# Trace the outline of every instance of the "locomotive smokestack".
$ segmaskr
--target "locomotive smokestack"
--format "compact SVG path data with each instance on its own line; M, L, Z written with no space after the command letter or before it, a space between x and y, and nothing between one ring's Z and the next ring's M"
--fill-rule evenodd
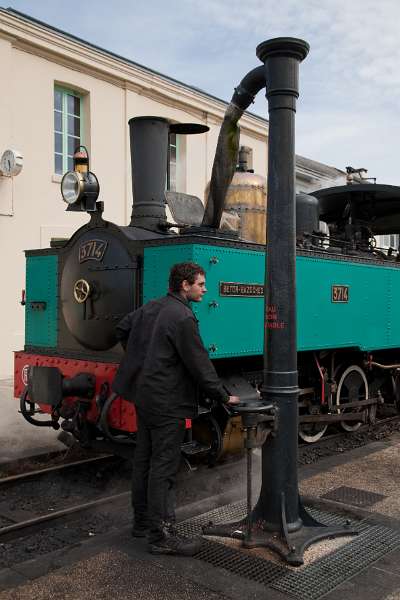
M132 184L133 200L130 226L140 227L154 231L164 230L166 225L165 200L165 191L168 155L168 146L170 125L168 120L160 117L137 117L129 120L132 175Z

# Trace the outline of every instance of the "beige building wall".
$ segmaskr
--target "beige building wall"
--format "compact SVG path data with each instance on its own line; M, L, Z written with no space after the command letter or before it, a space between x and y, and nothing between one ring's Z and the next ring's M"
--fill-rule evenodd
M177 122L194 122L207 124L211 129L207 134L188 137L182 145L178 176L178 190L203 198L205 186L210 177L217 139L226 104L202 93L76 40L37 23L0 9L0 58L2 66L2 93L0 97L0 156L8 147L21 151L24 163L20 174L12 178L0 176L0 270L1 274L0 347L0 379L11 377L13 373L13 350L24 349L24 309L20 304L21 290L25 288L25 264L24 249L47 248L52 237L68 237L89 219L85 213L66 213L60 192L60 176L54 175L54 153L53 96L55 83L84 94L85 142L90 152L92 169L98 177L101 188L100 198L105 204L104 218L122 225L129 223L131 211L131 184L128 119L135 116L148 115L162 116ZM246 113L241 120L241 143L252 148L255 173L266 174L267 151L266 146L268 122Z

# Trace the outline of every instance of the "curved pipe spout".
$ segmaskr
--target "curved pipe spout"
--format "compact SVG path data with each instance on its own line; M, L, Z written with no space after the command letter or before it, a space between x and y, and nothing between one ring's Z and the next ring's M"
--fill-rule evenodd
M237 124L243 113L254 100L255 95L266 85L265 72L264 66L260 66L249 72L235 89L234 93L225 113L218 139L207 200L202 225L218 229L220 225L226 194L234 174L237 162L240 130Z
M233 104L243 112L248 108L251 103L253 103L255 97L262 88L266 86L265 71L265 67L262 65L252 70L244 77L236 88L232 97L231 102Z

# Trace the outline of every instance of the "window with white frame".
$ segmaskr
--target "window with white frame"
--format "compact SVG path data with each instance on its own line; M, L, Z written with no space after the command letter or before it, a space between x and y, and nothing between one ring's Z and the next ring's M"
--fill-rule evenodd
M75 149L83 143L82 137L83 131L83 101L81 95L73 91L59 86L55 86L54 91L54 172L61 175L67 171L73 169L73 156Z
M177 170L178 152L179 136L172 132L169 136L169 150L168 154L167 175L167 190L172 191L177 191Z

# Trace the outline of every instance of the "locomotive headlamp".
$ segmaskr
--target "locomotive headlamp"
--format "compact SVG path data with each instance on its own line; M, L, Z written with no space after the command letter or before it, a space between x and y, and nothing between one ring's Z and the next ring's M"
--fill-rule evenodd
M63 177L61 183L61 191L63 199L69 206L66 210L83 211L96 211L96 203L99 193L99 184L96 176L89 169L89 157L86 148L84 152L80 151L81 145L76 151L74 155L74 171L67 172Z
M75 171L70 171L65 174L61 182L61 191L63 199L69 206L67 210L73 210L96 211L96 203L99 193L99 184L96 176L92 172L82 173Z
M67 204L72 204L76 202L82 194L83 188L83 176L79 173L74 171L70 171L65 174L62 180L61 185L61 190L62 196L64 200Z

